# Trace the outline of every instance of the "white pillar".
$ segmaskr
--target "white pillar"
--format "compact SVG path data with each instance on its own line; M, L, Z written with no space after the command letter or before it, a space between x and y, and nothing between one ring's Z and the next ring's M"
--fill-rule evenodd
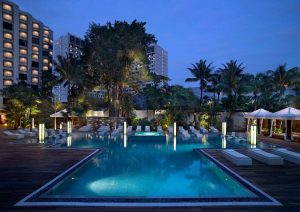
M222 122L222 136L226 136L226 132L227 128L226 130L227 126L227 123L226 122Z
M128 147L127 146L127 135L124 134L123 136L124 142L123 140L124 144L124 148Z
M173 135L175 138L177 134L177 130L175 129L177 129L177 125L175 121L174 123L173 128Z
M175 152L176 150L176 145L177 139L176 141L176 136L174 136L173 139L173 148Z
M67 123L67 133L68 135L71 134L72 130L72 123L73 122L69 121Z
M72 137L73 136L69 135L67 137L67 147L71 147L72 143Z
M273 121L275 120L271 119L270 133L269 137L272 137L273 129Z
M124 121L123 128L123 132L124 136L127 135L127 123L128 122Z
M31 119L31 125L33 126L31 126L33 130L35 127L34 118Z
M39 131L38 129L39 137L39 141L40 143L44 143L45 135L45 125L46 124L42 123L40 124L39 125Z
M222 148L225 149L226 149L226 137L222 137Z

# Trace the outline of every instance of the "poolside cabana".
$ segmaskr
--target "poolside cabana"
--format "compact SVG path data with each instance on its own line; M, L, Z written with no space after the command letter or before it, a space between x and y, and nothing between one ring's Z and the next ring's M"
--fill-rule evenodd
M245 114L245 116L244 116L247 120L247 131L248 133L249 129L250 120L254 120L252 121L257 124L258 134L261 134L262 130L263 124L264 119L270 119L267 117L270 117L273 113L270 112L264 109L259 109L249 113ZM269 121L269 126L271 125L271 121Z
M54 118L54 127L56 130L56 124L57 126L56 120L57 118L64 119L66 118L67 110L68 109L65 109L61 110L55 113L50 115L51 118ZM68 117L72 118L72 120L73 122L73 118L79 117L75 114L73 113L70 114L68 114Z
M300 110L299 110L295 108L289 107L278 111L267 117L268 118L272 120L271 123L270 137L271 137L273 133L272 131L273 126L273 122L276 120L284 120L285 122L285 127L286 129L284 135L284 140L293 140L293 126L292 128L293 123L296 123L297 119L299 122L300 118Z

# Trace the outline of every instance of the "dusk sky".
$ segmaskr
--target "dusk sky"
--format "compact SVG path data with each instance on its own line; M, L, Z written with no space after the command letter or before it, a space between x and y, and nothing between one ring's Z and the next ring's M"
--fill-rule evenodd
M172 80L170 84L181 84L185 86L196 86L196 84L184 83L184 79L191 76L187 69L191 64L205 58L217 68L231 59L235 59L239 62L243 62L247 72L254 73L276 68L277 65L287 63L288 68L300 65L300 0L205 0L175 0L171 1L165 0L146 1L141 0L41 0L13 0L22 10L30 12L35 18L40 20L54 31L54 39L68 32L83 37L90 22L94 22L104 24L109 21L122 20L131 21L135 19L147 22L147 32L155 35L159 45L168 51L169 57L169 76Z

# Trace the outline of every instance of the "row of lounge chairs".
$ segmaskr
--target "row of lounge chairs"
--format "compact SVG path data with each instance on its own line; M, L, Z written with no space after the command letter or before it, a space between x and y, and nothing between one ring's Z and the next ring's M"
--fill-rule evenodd
M267 152L261 149L251 149L247 150L247 152L250 157L247 156L238 152L237 151L232 149L222 150L222 155L228 160L234 164L238 166L248 166L252 165L252 158L268 165L283 165L285 159L286 160L290 162L295 163L300 165L300 153L293 152L289 150L283 148L273 149L272 153Z
M38 134L38 129L34 128L31 132L30 129L19 129L16 131L9 131L7 130L3 131L3 134L9 138L12 139L22 139L26 137L36 137ZM45 138L59 138L66 137L67 135L65 131L64 133L62 129L61 129L57 132L53 129L46 129L45 132Z

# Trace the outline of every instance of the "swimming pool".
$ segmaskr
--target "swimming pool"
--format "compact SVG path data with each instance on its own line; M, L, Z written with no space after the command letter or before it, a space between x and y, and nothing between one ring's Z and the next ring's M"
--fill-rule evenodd
M219 145L217 139L193 141L188 142L184 140L162 136L132 136L116 138L110 137L95 137L86 134L77 137L73 136L72 140L65 147L100 147L104 150L99 153L100 149L84 161L68 170L60 176L47 184L17 204L18 205L63 205L112 206L172 206L223 205L265 205L274 205L278 203L246 181L214 161L205 154L194 151L194 148L209 147L213 148ZM230 146L235 144L227 144Z

